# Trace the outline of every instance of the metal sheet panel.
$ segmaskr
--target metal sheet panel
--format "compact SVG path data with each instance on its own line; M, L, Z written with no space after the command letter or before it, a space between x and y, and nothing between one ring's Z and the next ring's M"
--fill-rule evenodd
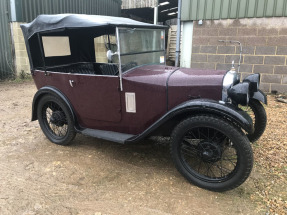
M21 1L21 8L17 10L22 13L22 17L19 17L17 21L25 22L29 22L36 18L39 14L53 14L66 13L89 14L99 15L120 16L121 14L121 0L14 0L17 1Z
M250 1L246 1L247 14L246 17L251 18L256 17L255 11L256 9L256 0L248 0Z
M214 1L212 0L206 0L205 6L206 5L205 15L204 19L208 19L207 20L213 19L213 7Z
M266 7L266 11L265 16L271 17L272 15L273 17L273 13L274 15L276 11L273 9L276 9L275 5L277 1L271 0L267 0Z
M237 7L237 17L240 18L244 18L246 15L246 4L248 0L241 0L240 2L239 0L239 5Z
M221 10L222 6L222 0L212 0L214 1L213 8L213 18L211 19L220 19Z
M191 20L210 19L208 20L225 19L247 18L266 17L287 16L287 10L286 3L287 5L287 0L183 0L182 5L182 20L185 21Z
M228 4L228 0L221 0L220 7L220 9L219 18L222 19L226 18L228 15L228 9L229 5Z
M198 1L197 0L193 0L192 3L191 5L190 3L190 9L192 16L193 14L194 19L197 19L197 11Z
M283 14L284 8L284 4L286 4L286 0L277 0L277 3L275 11L276 10L275 14L276 12L276 16L284 16L284 12Z
M234 18L233 19L238 17L237 7L238 7L239 2L236 0L231 0L229 14L230 18Z
M188 20L190 14L191 17L194 13L193 11L192 13L190 6L192 3L191 1L182 1L182 20ZM184 16L186 17L183 17Z
M263 0L259 0L261 1L258 1L257 6L256 15L255 13L256 17L262 17L266 14L264 13L265 9L265 2L267 1Z
M6 12L10 11L10 4L5 0L1 0L0 3L0 80L13 77L14 74L13 69L12 55L11 46L9 20L8 13Z
M197 19L203 19L205 14L205 8L206 6L205 1L201 1L203 0L199 1L198 0L197 13Z

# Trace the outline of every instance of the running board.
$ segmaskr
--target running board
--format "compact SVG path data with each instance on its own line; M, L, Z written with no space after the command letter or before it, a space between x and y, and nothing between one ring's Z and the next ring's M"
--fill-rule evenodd
M130 138L135 136L136 135L121 133L116 132L101 130L93 129L85 128L87 129L79 130L78 131L78 132L84 135L95 137L101 139L110 141L119 143L124 144L126 140Z

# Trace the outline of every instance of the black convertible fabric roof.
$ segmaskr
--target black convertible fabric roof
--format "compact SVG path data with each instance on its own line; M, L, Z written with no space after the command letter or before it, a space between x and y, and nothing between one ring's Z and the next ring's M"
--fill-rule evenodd
M150 23L145 23L126 18L119 17L105 16L96 15L74 14L59 14L57 15L40 15L34 20L30 23L21 25L22 30L25 38L28 39L36 33L50 31L60 29L64 29L85 28L90 27L111 26L127 27L148 28L166 28L166 26L149 24Z

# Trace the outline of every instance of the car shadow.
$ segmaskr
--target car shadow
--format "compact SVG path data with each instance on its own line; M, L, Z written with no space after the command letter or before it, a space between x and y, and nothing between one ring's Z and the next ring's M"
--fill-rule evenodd
M99 139L87 136L81 135L77 135L77 136L70 147L81 150L91 150L96 151L107 157L112 160L115 160L126 163L128 165L132 165L140 167L155 167L161 169L171 169L176 172L174 165L173 165L169 150L169 138L153 137L149 139L143 140L139 142L131 144L121 144Z

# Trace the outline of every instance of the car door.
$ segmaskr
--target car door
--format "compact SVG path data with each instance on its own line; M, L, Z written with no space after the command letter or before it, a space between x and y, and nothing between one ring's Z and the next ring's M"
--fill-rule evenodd
M85 125L93 125L93 121L98 120L96 121L119 122L121 119L121 106L119 86L119 76L102 76L92 75L74 74L71 75L70 86L72 89L74 96L74 101L73 103L81 123L82 122Z

